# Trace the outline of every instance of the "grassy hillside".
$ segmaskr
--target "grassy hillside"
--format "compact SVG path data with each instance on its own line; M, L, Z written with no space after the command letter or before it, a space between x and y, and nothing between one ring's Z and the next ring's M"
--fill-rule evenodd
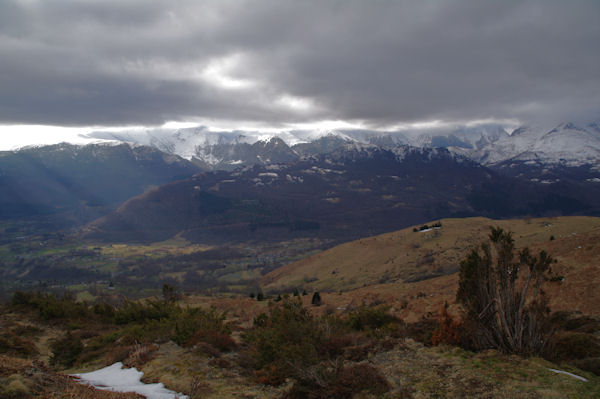
M241 344L232 351L219 349L202 341L195 345L181 344L155 336L151 329L163 330L165 325L145 322L121 325L100 322L95 317L42 320L33 312L7 306L2 308L0 337L14 341L15 334L20 334L19 346L8 348L6 355L0 354L0 396L16 394L23 398L44 397L127 398L135 395L107 394L77 385L56 370L70 373L88 371L108 365L118 360L144 371L146 382L164 382L169 388L188 394L193 399L215 399L236 397L274 399L288 398L295 385L289 380L280 385L266 385L253 364L256 355L243 337L257 326L251 321L259 312L270 312L276 305L244 298L225 298L216 296L185 298L183 305L207 309L214 307L227 312L226 324L231 327L233 339ZM394 325L401 328L402 324L391 324L379 330L348 330L341 325L353 312L339 317L307 318L316 328L326 328L329 333L320 344L331 350L341 351L341 356L325 362L327 369L310 366L311 372L320 373L343 366L350 374L340 374L341 378L352 378L361 381L370 378L369 370L374 370L387 381L389 392L383 396L367 393L354 396L344 395L343 387L336 386L342 398L422 398L445 397L502 398L596 398L600 393L600 377L567 364L553 363L540 358L527 359L501 354L492 350L476 353L449 346L430 347L407 337L405 332L398 335ZM66 334L83 343L83 350L70 367L55 364L53 369L46 365L53 357L48 345ZM304 296L304 307L312 313L327 313L327 306L310 307L310 296ZM587 378L587 383L566 375L557 375L548 369L561 369ZM329 304L337 294L324 295L324 303ZM132 335L139 335L140 341L131 339Z
M490 225L497 226L513 232L517 247L528 246L535 251L544 249L559 261L553 268L555 275L564 277L564 281L552 283L548 288L553 309L580 311L587 314L600 315L600 293L597 289L600 279L600 218L588 217L559 217L551 218L497 221L485 218L441 219L442 228L415 233L412 228L346 243L278 269L262 277L261 286L268 291L289 291L295 287L336 293L327 295L327 300L334 307L344 307L381 301L395 304L401 317L417 318L429 312L437 312L444 301L453 302L457 286L459 263L471 249L486 239Z
M0 398L9 385L23 397L127 397L120 395L108 396L76 386L57 371L70 372L90 371L119 361L144 371L146 382L163 382L171 389L188 394L193 399L244 397L278 399L305 398L308 391L319 397L354 398L431 398L435 397L514 398L600 398L600 296L596 288L600 279L600 218L564 217L526 220L496 221L483 218L441 220L441 228L424 231L409 229L347 243L290 264L263 276L261 289L271 298L263 301L232 294L164 297L134 302L119 300L85 304L72 298L20 293L10 304L0 305ZM552 353L530 359L491 350L474 352L455 346L431 346L431 337L441 307L447 300L452 315L459 311L454 301L458 281L457 266L468 250L485 239L492 224L514 232L517 247L529 246L534 252L543 248L559 261L553 267L557 279L548 285L551 309L566 312L553 322L560 332ZM180 247L178 242L167 242L159 246L109 246L97 248L108 256L132 258L139 256L174 251L182 254L210 253L211 249ZM310 306L313 291L321 292L322 306ZM556 368L586 378L588 382L551 371ZM307 290L307 295L291 296L294 288ZM275 299L279 290L284 299Z

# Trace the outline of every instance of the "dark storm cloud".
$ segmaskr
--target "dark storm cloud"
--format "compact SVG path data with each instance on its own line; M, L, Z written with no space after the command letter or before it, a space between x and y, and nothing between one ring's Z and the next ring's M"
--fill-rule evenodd
M0 123L28 123L66 125L160 124L170 120L230 120L261 122L267 125L328 119L361 120L372 126L436 119L462 121L477 119L518 119L522 122L597 117L600 109L600 3L596 1L535 1L531 2L467 1L195 1L159 2L143 0L50 1L0 1Z

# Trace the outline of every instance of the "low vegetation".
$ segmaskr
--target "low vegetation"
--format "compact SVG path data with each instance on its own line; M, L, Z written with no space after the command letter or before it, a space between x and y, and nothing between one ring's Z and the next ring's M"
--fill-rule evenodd
M278 385L291 378L294 382L287 398L350 398L358 392L365 391L379 395L389 390L389 384L376 368L362 362L371 354L381 350L385 347L380 340L355 331L365 329L376 329L382 327L390 321L387 317L382 317L381 308L372 310L363 309L358 313L344 319L334 315L314 316L297 300L284 300L281 304L271 306L268 313L262 313L255 318L253 328L244 333L245 352L243 356L246 366L253 367L256 380L264 384Z
M21 365L15 369L0 368L0 396L30 398L43 391L26 373L33 370L48 381L58 378L54 371L88 371L120 361L144 371L148 382L163 382L172 389L188 394L191 399L244 396L267 399L472 397L477 398L600 397L600 320L597 315L565 310L549 313L541 292L546 291L549 302L556 299L557 289L573 283L574 275L563 263L573 236L553 231L556 240L525 238L526 246L517 247L523 232L511 234L498 227L491 231L488 243L456 258L462 272L452 276L409 283L389 283L347 291L300 284L276 291L263 284L245 288L243 295L183 296L173 284L163 284L156 296L138 301L116 296L85 300L69 292L17 291L0 312L0 355L7 365ZM435 265L440 255L433 248L444 243L455 222L445 222L442 230L406 235L422 242L416 250L431 254ZM595 244L581 233L575 247L582 246L574 260L581 262ZM348 278L340 258L332 278ZM587 382L549 371L556 368L586 378ZM559 263L542 251L553 247L559 255ZM385 247L391 240L375 237L370 242ZM562 280L552 280L550 266L560 272ZM65 393L52 382L43 389ZM74 397L86 397L69 385Z
M177 304L167 290L165 297L143 301L125 301L116 307L103 302L92 305L76 301L72 295L58 297L51 293L31 292L16 292L10 304L16 309L28 309L36 311L41 320L64 324L68 329L63 335L52 340L50 364L58 368L70 368L75 365L90 361L109 352L112 361L123 361L141 345L147 345L172 341L182 346L208 345L213 352L230 351L236 347L235 341L231 338L231 329L226 320L226 313L220 312L213 308L209 309L182 307ZM21 345L13 339L10 343L10 349L2 352L25 352Z

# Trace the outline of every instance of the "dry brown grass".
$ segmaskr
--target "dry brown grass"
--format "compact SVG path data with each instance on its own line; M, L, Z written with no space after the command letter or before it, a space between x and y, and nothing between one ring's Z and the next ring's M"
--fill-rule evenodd
M281 388L258 385L246 376L241 369L233 367L237 362L229 357L234 355L222 355L222 361L217 361L203 353L200 348L184 349L172 343L162 344L155 354L155 358L143 366L140 370L144 372L143 381L148 383L161 382L170 389L178 392L191 393L202 399L209 399L243 397L250 397L258 399L274 399L279 397L281 393Z
M596 398L600 393L600 378L592 374L569 369L589 379L587 383L565 376L552 373L548 368L556 368L557 366L538 358L525 359L515 356L503 355L495 351L486 351L478 353L468 352L455 347L443 347L427 348L409 339L402 346L390 351L377 354L371 360L391 383L393 387L392 393L407 393L401 397L422 398L559 398Z
M484 218L454 219L442 219L442 229L416 234L411 228L344 244L273 271L263 278L264 289L279 289L283 287L308 286L312 289L335 291L322 294L323 304L340 311L363 304L386 303L391 304L393 313L409 322L436 314L446 300L451 304L450 313L456 315L457 309L454 300L458 282L457 270L460 262L470 249L486 239L490 224L514 232L517 248L528 246L535 251L544 249L559 261L553 267L554 273L565 277L564 281L549 284L547 290L550 297L550 305L553 310L579 311L591 315L600 315L600 291L596 289L600 281L600 218L586 217L560 217L524 220L511 220L497 221ZM408 283L418 275L425 276L435 274L437 270L448 275ZM306 283L306 276L317 277L314 282ZM422 262L428 255L434 259L432 263ZM393 281L381 284L383 277Z
M486 238L489 225L496 225L513 232L518 247L529 246L534 252L543 248L559 261L554 267L555 273L565 277L564 281L550 284L548 290L553 310L579 311L585 314L600 316L600 290L596 289L600 280L600 218L563 217L512 221L493 221L483 218L442 220L443 229L417 234L409 229L348 243L277 270L265 276L263 290L306 286L311 294L313 290L320 290L323 306L310 306L311 295L301 297L304 305L316 313L347 312L365 304L388 304L392 313L408 322L417 322L426 317L435 317L446 300L450 303L449 314L458 315L458 308L454 301L458 280L457 273L411 282L407 281L438 273L448 273L456 269L468 250ZM549 373L546 367L560 367L538 359L524 360L491 353L475 354L452 348L426 348L409 340L407 344L369 356L368 361L380 370L392 385L392 397L510 397L519 398L598 397L599 377L591 377L590 388L581 388L578 381ZM276 388L258 385L246 375L232 353L216 358L198 348L181 348L171 342L157 348L140 347L131 357L131 364L140 366L148 382L161 381L171 389L209 399L237 397L276 398L281 396L290 385ZM136 396L99 391L77 384L66 376L52 372L39 363L0 356L0 385L12 375L36 397L57 398L132 398ZM267 310L268 302L227 295L185 297L184 305L208 308L212 306L227 312L236 338L244 328L250 327L255 316ZM47 358L46 341L60 332L58 328L45 325L37 339L41 359ZM23 322L23 315L0 316L0 328ZM32 377L24 374L24 369L35 370ZM307 283L314 276L317 280Z

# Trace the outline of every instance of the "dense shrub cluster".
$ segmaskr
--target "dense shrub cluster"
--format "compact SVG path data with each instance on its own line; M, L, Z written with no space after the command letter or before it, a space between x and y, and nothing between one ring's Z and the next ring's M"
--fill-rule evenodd
M296 374L297 371L319 362L320 355L318 349L325 338L325 329L320 320L312 316L308 310L302 307L301 301L285 300L279 305L270 307L269 314L262 313L254 319L254 328L244 334L244 340L250 347L249 357L254 359L258 378L262 383L277 384L283 382L285 378Z
M91 313L86 303L82 303L76 302L72 294L67 292L60 298L51 293L35 292L25 292L17 291L13 296L11 303L14 306L23 306L37 310L41 318L45 320L60 319L81 319L89 317Z
M228 348L232 345L220 334L229 336L230 330L225 322L225 314L217 312L214 308L209 310L182 308L172 300L164 300L154 299L143 301L127 301L116 307L106 303L99 303L91 306L84 302L77 302L73 296L67 293L61 298L51 293L33 292L15 292L11 302L12 306L23 306L38 310L40 317L45 320L58 319L82 319L87 322L99 321L106 323L124 327L124 331L134 340L138 342L146 342L154 340L173 340L180 345L194 344L201 341L215 344L222 349Z
M51 345L52 355L50 359L50 364L63 366L67 368L72 367L76 360L83 350L83 345L81 341L78 337L75 337L69 332L63 336L63 337L52 342Z
M171 340L182 346L203 345L207 353L217 355L223 351L229 351L237 347L231 336L230 328L225 321L226 314L213 309L183 308L170 299L173 295L158 299L135 302L127 301L116 307L105 303L99 303L92 306L76 301L72 295L66 294L60 298L50 293L42 293L16 292L10 304L16 307L26 307L37 310L41 318L45 320L61 319L68 320L71 328L77 330L53 342L51 363L56 366L70 367L78 361L88 361L108 352L115 361L127 358L130 352L142 345L164 342ZM36 345L28 345L26 341L12 334L0 338L0 352L17 352L28 355ZM94 326L98 324L114 331L100 336ZM81 340L86 340L85 347Z
M351 319L342 319L333 315L319 317L313 316L298 300L284 299L283 301L270 307L268 314L264 313L255 318L254 327L244 334L244 341L247 346L245 357L248 362L247 366L254 367L258 381L267 384L277 385L289 378L294 380L293 388L289 393L289 398L349 398L355 393L365 390L377 394L385 393L389 388L384 378L373 368L362 364L344 367L345 361L360 361L366 358L371 352L384 348L379 341L361 332L352 331L351 324L357 330L381 327L389 322L388 316L384 316L385 311L381 308L370 311L365 308L353 315Z
M203 343L213 346L217 351L228 351L235 348L235 343L230 336L231 332L230 328L225 322L226 314L213 309L205 310L198 308L182 308L176 304L159 301L148 301L144 303L137 303L131 302L115 310L115 324L124 326L121 340L133 344L145 344L157 342L166 342L171 340L181 346L191 346Z
M175 332L172 339L180 345L196 345L202 342L208 344L221 351L229 351L235 348L236 344L231 337L231 329L225 322L226 313L219 313L216 309L212 308L209 311L196 308L192 309L183 309L175 316L174 321Z
M179 307L172 303L168 303L158 300L149 300L142 302L127 301L113 311L113 322L118 325L122 325L134 323L141 323L153 320L157 321L163 319L170 318L175 313L179 311ZM100 314L106 316L107 318L110 312Z
M230 328L225 322L225 314L214 309L206 310L195 308L182 308L174 304L160 301L148 301L144 303L126 303L123 307L114 309L114 316L113 321L120 330L92 338L81 355L80 359L89 359L107 352L111 361L122 361L128 358L141 346L145 347L158 343L163 343L171 340L181 346L204 345L207 353L215 356L224 351L229 351L235 348L235 343L230 335ZM102 307L104 315L108 308Z
M402 328L404 323L400 320L389 313L389 306L385 305L380 305L371 307L363 306L349 313L347 321L348 325L354 330L366 332L371 335L388 335Z

